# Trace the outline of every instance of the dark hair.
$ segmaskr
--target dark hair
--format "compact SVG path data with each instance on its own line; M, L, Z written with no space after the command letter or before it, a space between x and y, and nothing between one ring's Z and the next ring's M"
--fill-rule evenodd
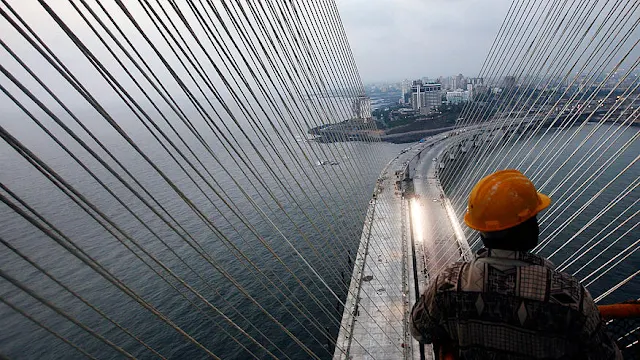
M484 244L488 248L509 250L518 251L527 251L532 249L538 244L539 228L537 218L535 215L534 217L514 227L500 231L490 232L481 232L480 234Z

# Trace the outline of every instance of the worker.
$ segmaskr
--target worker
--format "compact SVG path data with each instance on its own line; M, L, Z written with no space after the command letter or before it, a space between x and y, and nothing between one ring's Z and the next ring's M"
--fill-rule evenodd
M481 179L471 191L464 220L469 227L479 231L485 247L478 251L472 261L454 263L432 278L428 288L413 307L411 329L412 335L420 342L434 345L434 353L441 358L466 359L622 359L620 351L606 333L600 314L590 294L575 277L555 270L550 261L529 251L537 245L539 232L537 214L551 204L550 198L538 192L531 181L518 170L502 170Z

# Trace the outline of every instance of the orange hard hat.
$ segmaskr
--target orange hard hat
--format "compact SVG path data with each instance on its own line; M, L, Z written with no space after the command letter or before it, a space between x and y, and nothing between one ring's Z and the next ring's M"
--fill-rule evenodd
M518 170L510 169L496 172L483 178L475 185L470 194L467 210L464 218L465 222L469 227L482 232L490 232L504 230L520 224L533 217L539 212L549 206L551 199L547 196L538 192L532 182Z

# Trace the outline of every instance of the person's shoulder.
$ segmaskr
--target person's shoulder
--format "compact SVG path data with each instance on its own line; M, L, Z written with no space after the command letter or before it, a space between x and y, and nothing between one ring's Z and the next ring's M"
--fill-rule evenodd
M521 252L519 253L520 259L533 265L535 265L548 268L555 271L555 265L548 259L542 256L528 252Z
M437 276L436 283L436 287L437 291L450 291L454 290L458 288L458 283L460 279L461 272L464 270L465 266L469 264L468 262L456 262L449 265L443 269L441 273Z
M549 302L556 303L563 305L570 306L577 309L582 308L581 304L585 299L585 295L588 296L588 293L577 278L567 273L551 269L549 272Z
M572 287L576 287L580 288L582 286L577 278L565 272L560 271L553 269L549 269L550 277L551 286L555 285L563 288Z

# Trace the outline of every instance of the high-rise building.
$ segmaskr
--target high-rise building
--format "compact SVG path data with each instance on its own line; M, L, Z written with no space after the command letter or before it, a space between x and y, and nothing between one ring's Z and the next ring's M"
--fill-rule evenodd
M404 79L401 84L402 96L400 100L400 103L403 104L406 102L407 94L409 93L410 89L409 81L408 79Z
M475 86L484 85L484 82L482 77L479 77L475 78L470 78L468 79L468 83Z
M443 90L452 90L454 87L454 77L448 76L446 77L441 77L438 79L438 83L441 84Z
M505 76L504 79L504 88L508 90L514 88L516 84L516 78L513 76Z
M469 91L463 90L454 90L456 91L452 91L446 92L446 99L449 104L458 104L469 101ZM470 84L467 86L471 86Z
M420 79L413 82L411 97L411 102L414 110L419 111L424 114L428 114L441 105L442 89L441 84L429 83L424 84Z
M481 96L485 94L487 90L486 86L484 84L483 78L468 78L467 90L469 94L469 100L472 100L477 99Z
M371 120L371 100L366 96L362 95L354 99L352 106L353 116L356 118L364 120L365 124Z
M466 89L467 81L467 79L461 74L460 74L455 77L454 78L454 83L453 90L458 89Z

